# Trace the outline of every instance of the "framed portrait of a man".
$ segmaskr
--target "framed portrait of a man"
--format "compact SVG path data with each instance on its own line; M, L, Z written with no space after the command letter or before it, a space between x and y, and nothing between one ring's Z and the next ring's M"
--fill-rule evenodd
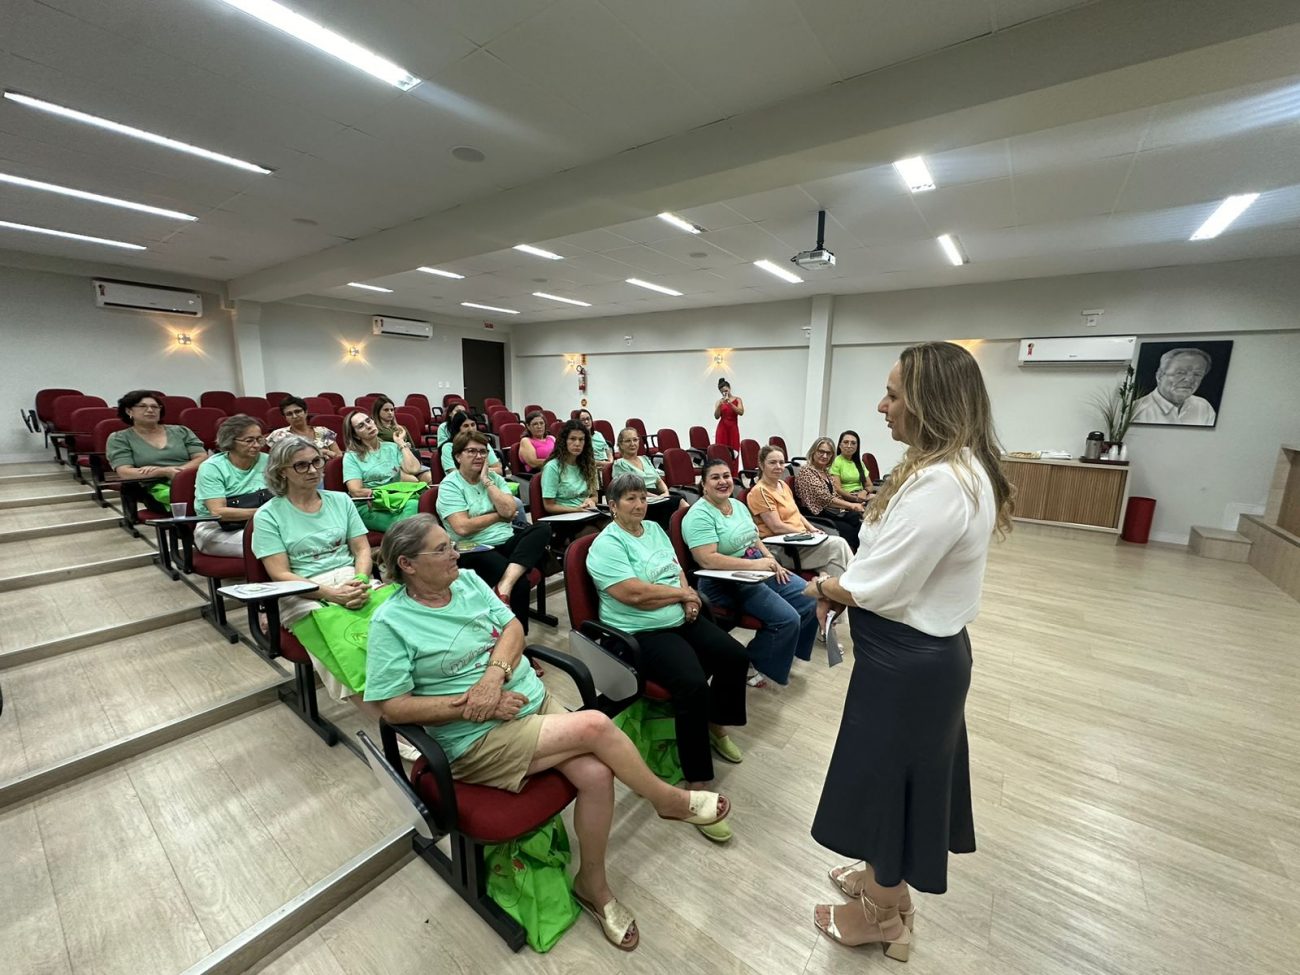
M1213 428L1217 423L1233 342L1227 341L1144 342L1140 346L1135 376L1137 388L1147 392L1138 399L1132 423L1149 425L1170 425Z

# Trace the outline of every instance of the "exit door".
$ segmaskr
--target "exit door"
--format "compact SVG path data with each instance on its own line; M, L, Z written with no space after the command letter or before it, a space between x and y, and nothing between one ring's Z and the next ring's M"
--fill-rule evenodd
M504 343L464 338L462 342L462 364L465 397L470 404L481 409L485 398L494 397L505 401Z

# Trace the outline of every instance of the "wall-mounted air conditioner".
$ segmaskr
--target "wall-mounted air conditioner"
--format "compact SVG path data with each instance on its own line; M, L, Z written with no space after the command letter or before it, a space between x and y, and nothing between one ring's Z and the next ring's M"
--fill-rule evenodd
M1115 363L1132 361L1134 355L1136 340L1135 336L1084 336L1072 337L1028 339L1020 340L1019 359L1020 364L1050 363Z
M389 316L372 316L372 331L374 335L389 336L423 339L431 339L433 332L431 324L423 321L406 319Z
M95 279L93 283L95 291L96 306L186 315L194 318L202 315L202 299L198 293L181 289L161 287L121 281Z

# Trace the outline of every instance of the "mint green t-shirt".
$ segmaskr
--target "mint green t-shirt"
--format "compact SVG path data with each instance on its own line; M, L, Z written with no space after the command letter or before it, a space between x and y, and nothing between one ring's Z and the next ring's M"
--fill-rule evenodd
M673 604L653 610L642 610L622 603L607 592L610 587L629 579L679 588L681 569L669 538L658 524L648 520L642 522L643 533L641 537L632 536L613 522L602 530L590 548L587 559L587 567L599 590L600 620L608 625L630 633L675 627L684 623L685 615L681 604Z
M447 441L440 447L440 459L444 476L448 476L457 469L452 456L452 449L453 445L451 441ZM502 464L496 450L489 445L487 448L488 452L487 463L489 467Z
M758 546L759 535L751 513L746 506L732 499L730 517L725 516L722 511L706 499L702 498L690 507L682 521L683 540L689 549L716 543L718 554L729 557L743 557L748 548Z
M364 458L352 451L345 452L343 462L343 475L344 481L359 479L364 487L371 488L400 481L403 452L394 442L381 442L379 448L366 454Z
M613 463L611 470L611 481L623 475L633 474L639 477L644 481L647 492L655 492L661 474L648 457L638 455L636 465L628 459L621 457Z
M578 467L568 463L561 465L558 460L550 460L544 466L541 473L543 498L553 500L564 506L575 508L582 506L593 491Z
M253 553L259 558L286 552L289 558L290 570L300 577L309 578L331 570L351 565L354 561L348 543L351 538L367 535L367 531L351 498L343 492L320 491L322 505L318 512L311 514L301 511L285 497L276 497L258 509L254 517Z
M828 469L829 474L840 478L842 488L845 492L850 493L863 490L863 483L857 469L852 462L841 454L837 454L836 458L830 465ZM866 474L865 465L862 472Z
M265 473L268 457L266 453L259 453L253 466L247 471L240 469L229 460L228 455L222 453L210 457L199 466L196 476L194 491L196 514L209 517L212 513L204 502L208 500L222 500L256 492L266 488Z
M447 516L459 512L465 512L472 518L495 511L484 482L470 483L457 471L447 476L438 486L437 512L446 530L453 541L467 538L481 544L497 546L508 540L514 534L511 525L508 521L499 521L469 536L460 536L452 528ZM501 490L509 493L505 480L500 476L489 471L481 476L489 479Z
M153 466L168 467L186 465L195 454L207 453L203 443L187 426L165 424L166 442L162 448L155 447L146 441L132 428L116 431L107 437L105 451L108 464L115 469L122 466L140 467Z
M590 437L594 458L597 462L602 463L612 459L612 451L610 446L601 433L593 429L590 433Z
M410 692L416 696L456 696L469 690L483 675L502 632L514 618L511 611L473 571L462 569L451 585L451 602L438 610L421 605L402 588L375 612L368 632L365 701L384 701ZM425 728L453 762L502 721L492 719L481 722L457 720ZM537 712L545 695L545 687L526 661L521 660L504 687L528 698L515 720Z

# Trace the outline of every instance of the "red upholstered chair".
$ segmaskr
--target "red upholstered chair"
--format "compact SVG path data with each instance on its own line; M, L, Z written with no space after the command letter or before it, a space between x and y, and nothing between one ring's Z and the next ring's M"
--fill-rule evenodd
M741 444L740 469L740 475L749 479L751 487L757 478L760 470L760 466L758 458L760 446L756 440L750 439L742 439Z
M205 408L218 409L227 414L234 412L231 408L236 397L234 393L227 391L208 391L201 394L199 400L199 406Z
M699 451L703 454L706 453L711 441L710 437L706 428L702 426L697 425L689 427L688 436L692 449Z
M80 408L72 413L68 435L65 443L76 480L85 483L85 473L90 467L90 455L93 451L94 431L97 425L104 420L117 418L116 408L107 406L93 406Z
M712 460L717 459L726 462L729 466L733 477L737 477L739 473L737 463L737 459L735 454L730 447L720 444L711 444L707 447L706 454L706 460Z
M873 484L880 480L880 473L878 463L873 454L869 453L862 453L861 460L863 465L870 477Z
M682 449L677 433L672 428L660 428L656 436L657 444L661 451L666 451L670 449ZM702 452L692 449L685 451L690 455L697 477L701 473L704 456Z
M292 690L282 687L278 695L310 728L331 747L339 741L339 729L320 715L316 696L315 675L308 652L290 631L280 625L279 601L282 597L274 595L256 595L240 599L247 607L249 629L258 652L268 658L282 657L294 665L294 684ZM268 583L272 581L263 564L253 553L254 522L248 521L244 534L243 576L248 583ZM263 631L261 614L265 614L266 627Z
M319 397L330 401L335 412L340 408L346 406L346 401L342 394L335 392L322 392L318 394Z
M693 578L695 573L700 567L685 543L681 526L687 511L680 508L672 514L669 525L669 536L679 563L689 579ZM751 615L733 608L720 607L710 603L710 610L714 620L720 627L729 630L738 626L746 629L757 630L763 627L762 621Z
M67 395L82 395L81 390L70 388L47 388L36 391L34 409L24 415L24 420L33 432L48 431L53 418L53 404L59 397Z
M558 420L556 420L549 423L548 430L551 436L555 437L558 445L560 433L564 426L564 423Z
M248 415L259 419L263 418L272 404L268 403L265 397L247 396L239 396L234 398L228 413L229 415L242 414Z
M268 391L264 397L270 405L278 407L279 403L290 394L285 391Z
M114 415L98 422L93 429L90 453L87 457L92 477L91 484L95 499L100 507L107 507L107 502L104 496L105 491L120 493L120 480L112 469L108 467L106 457L106 444L108 436L117 431L126 429L127 425L119 419L114 410Z
M196 408L200 405L191 397L175 395L165 395L161 397L163 408L163 421L166 422L168 417L177 417L186 409Z
M396 422L405 427L414 439L419 440L425 429L427 423L419 411L402 407L394 409Z
M529 414L535 412L543 412L543 407L538 404L529 404L525 407L523 415L526 417Z
M663 476L666 483L670 488L684 489L694 493L697 497L700 493L697 483L696 469L692 463L690 455L684 450L677 448L671 448L663 452Z
M268 410L262 418L263 422L263 435L267 434L274 430L288 425L284 419L278 407Z
M311 396L302 398L307 405L307 412L312 415L317 414L332 414L336 412L337 407L329 397L321 396Z
M806 457L800 456L792 456L787 447L783 438L779 436L771 436L768 441L770 445L778 447L784 455L787 461L787 467L792 474L797 467L806 461Z
M359 397L355 401L355 408L368 414L370 413L374 403L378 398L377 396L368 395Z
M341 417L345 417L358 409L355 405L345 405L336 408L334 412Z
M227 414L218 409L206 407L200 407L183 411L174 422L189 428L204 444L210 451L216 448L216 433L221 423L227 418ZM266 410L263 410L258 416L263 416Z
M106 401L100 397L81 394L66 394L56 398L53 404L52 417L46 435L47 441L54 446L56 461L61 464L66 462L61 453L66 449L70 458L73 451L71 444L74 433L72 419L73 414L79 410L94 407L107 407Z
M203 608L202 615L232 644L238 642L238 634L228 623L224 598L217 591L223 580L243 579L245 572L244 559L209 555L197 550L194 541L194 529L197 524L218 519L199 517L195 509L195 485L198 469L190 468L178 472L171 481L170 500L173 505L181 503L186 505L185 520L159 519L152 524L158 534L158 550L163 556L163 569L175 578L178 574L171 568L169 554L176 549L175 541L180 545L181 571L208 579L208 605Z
M600 433L611 447L611 449L617 449L617 442L616 435L611 423L607 420L594 419L593 422L593 430Z
M343 477L343 458L339 456L328 460L323 470L322 485L326 491L332 491L347 494L346 484ZM372 548L377 548L381 545L384 533L375 531L368 531L367 539Z
M458 403L463 404L465 412L469 412L468 404L466 403L463 395L449 393L443 395L442 406L444 414L450 414L454 405Z
M432 406L427 396L421 393L410 393L406 397L401 407L414 411L421 416L422 429L428 429L432 421L433 412Z
M489 411L494 407L504 407L505 405L503 400L493 397L485 397L483 403L484 409Z
M662 452L655 438L647 434L645 424L640 418L632 417L625 420L625 427L630 427L636 430L641 441L641 454L653 456Z
M638 692L632 697L613 703L613 714L632 703L637 697L644 696L656 701L667 701L671 697L663 687L644 678L644 668L641 662L641 648L635 636L602 623L599 618L599 596L595 583L587 569L587 555L597 535L589 535L578 539L569 545L564 557L564 574L567 608L572 629L591 640L635 670Z
M320 426L329 429L335 433L340 449L342 448L343 426L343 417L333 413L326 413L311 416L309 422L314 426Z
M527 777L519 793L454 780L444 751L420 725L392 725L380 720L380 744L376 744L364 731L358 733L367 762L384 790L415 813L414 849L515 952L526 943L526 931L488 896L484 845L504 843L533 831L566 808L577 792L562 774L552 769ZM543 646L527 645L525 654L568 674L578 688L584 710L599 705L592 676L581 661ZM397 747L399 734L422 754L407 774ZM450 853L444 854L438 845L446 837Z

